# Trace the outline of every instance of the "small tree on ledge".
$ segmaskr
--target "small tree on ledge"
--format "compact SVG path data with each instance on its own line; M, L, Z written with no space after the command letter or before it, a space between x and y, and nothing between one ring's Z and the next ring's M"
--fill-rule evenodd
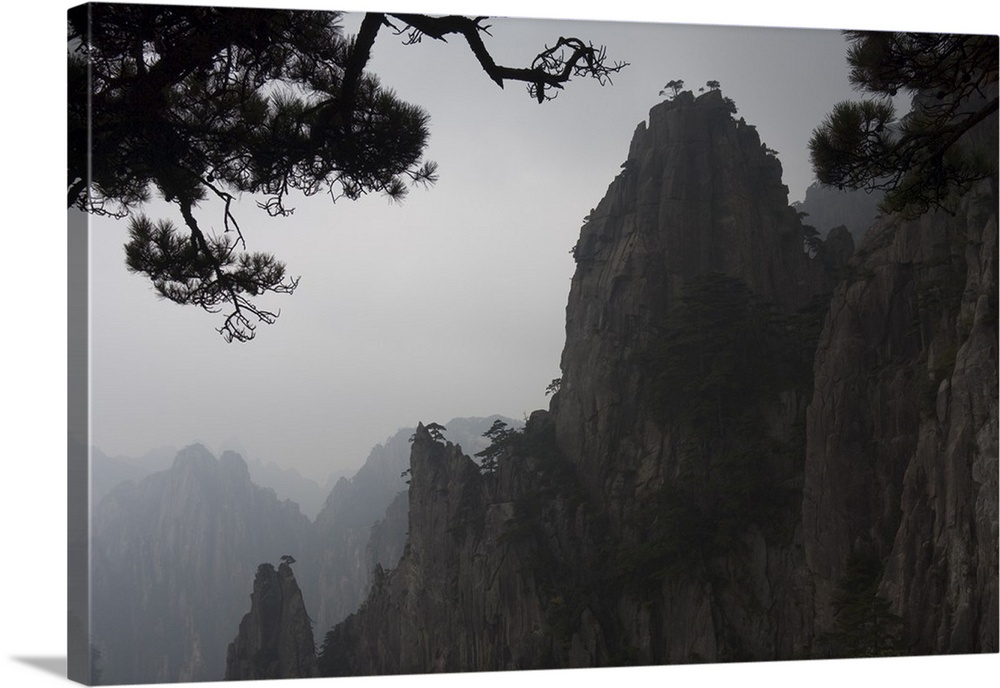
M676 97L684 87L684 80L670 80L659 93L659 95L666 95L669 90L670 99L676 98Z
M485 449L475 454L475 456L481 458L481 470L492 473L496 470L500 456L506 451L512 438L519 433L515 430L510 429L506 423L498 419L492 425L482 436L491 440L491 444Z

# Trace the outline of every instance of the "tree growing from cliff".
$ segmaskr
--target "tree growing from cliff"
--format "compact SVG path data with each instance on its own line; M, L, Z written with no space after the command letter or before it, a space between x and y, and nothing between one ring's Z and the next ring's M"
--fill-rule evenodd
M625 64L608 62L604 49L574 37L562 38L539 53L528 68L497 65L483 41L491 29L483 17L366 13L356 37L343 36L338 12L92 3L69 11L69 143L67 207L120 217L132 214L126 264L129 270L147 276L161 297L214 312L229 311L218 331L229 341L252 340L258 323L273 323L279 314L257 305L265 293L292 294L299 283L272 254L247 252L243 233L232 210L237 196L250 195L272 217L292 213L286 202L293 193L355 199L371 192L402 200L411 184L430 184L437 178L435 164L422 159L428 136L428 114L399 99L366 70L377 34L388 30L409 43L455 36L462 38L487 76L501 87L508 82L522 82L537 102L549 100L574 77L589 77L605 85ZM155 193L178 208L184 229L167 220L153 221L136 214ZM199 223L198 206L211 198L221 203L221 235L213 236Z
M974 182L996 175L995 139L992 151L985 156L962 145L964 135L999 109L995 91L998 64L996 36L852 31L845 33L851 44L847 55L851 84L873 96L864 100L839 103L812 135L809 146L815 177L825 185L851 189L884 190L883 210L919 214L932 207L944 207L950 193L966 191ZM901 92L914 95L911 112L898 120L892 98Z
M883 565L869 552L853 551L848 559L844 575L839 579L833 597L835 624L833 631L823 639L830 643L833 656L848 657L873 657L899 655L905 653L904 623L902 618L891 612L889 602L877 593L883 572Z
M509 428L506 422L497 419L482 436L490 440L490 446L474 455L481 459L481 470L491 473L496 470L500 458L509 448L512 439L519 434L516 430Z
M684 80L670 80L659 93L659 95L665 95L669 94L671 98L675 98L684 87Z
M444 442L446 438L443 433L448 429L444 426L435 422L431 422L425 428L433 441Z

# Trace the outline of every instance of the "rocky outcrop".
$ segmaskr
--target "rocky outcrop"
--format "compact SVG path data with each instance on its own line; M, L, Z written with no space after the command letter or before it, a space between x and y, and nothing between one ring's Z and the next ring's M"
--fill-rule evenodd
M308 678L317 676L315 647L311 622L305 608L300 590L288 561L282 561L277 570L270 564L262 564L258 567L251 596L251 607L240 623L238 635L228 648L226 662L225 680L248 680L286 678Z
M568 306L562 382L554 407L558 445L587 489L596 511L606 517L611 551L629 563L619 575L629 582L611 614L597 614L604 638L615 638L616 648L603 658L595 645L590 652L603 663L617 653L652 662L790 657L809 652L811 585L803 569L795 505L802 476L801 423L810 388L811 332L818 328L824 303L814 301L832 288L845 255L830 251L812 258L804 251L804 229L781 181L781 165L749 124L732 116L728 102L715 90L696 99L688 93L656 106L634 135L624 169L582 227ZM783 321L779 332L763 325L773 317ZM762 504L782 505L767 514Z
M93 510L93 635L100 658L100 680L115 683L221 680L226 667L225 649L245 612L245 594L260 563L288 552L296 557L297 582L306 605L324 629L358 608L368 590L376 567L394 567L402 554L407 528L405 478L399 474L409 465L411 427L377 446L354 478L342 480L328 498L322 515L312 524L292 501L278 499L274 490L253 484L246 462L234 452L225 452L218 460L199 444L175 454L172 467L113 488ZM497 417L463 418L449 420L447 433L478 451L484 444L482 434Z
M411 457L412 480L409 492L410 532L405 551L397 567L388 572L378 567L366 604L327 634L321 659L321 672L326 675L455 671L472 668L500 670L546 665L551 641L544 632L545 616L531 561L524 558L526 551L511 534L515 517L515 504L505 499L518 488L482 470L453 443L433 440L422 424L416 430Z

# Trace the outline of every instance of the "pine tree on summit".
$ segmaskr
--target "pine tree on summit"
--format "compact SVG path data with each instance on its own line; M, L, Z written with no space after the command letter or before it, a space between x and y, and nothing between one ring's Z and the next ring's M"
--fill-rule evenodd
M666 95L669 91L671 98L675 98L684 87L684 80L670 80L659 93L659 95Z

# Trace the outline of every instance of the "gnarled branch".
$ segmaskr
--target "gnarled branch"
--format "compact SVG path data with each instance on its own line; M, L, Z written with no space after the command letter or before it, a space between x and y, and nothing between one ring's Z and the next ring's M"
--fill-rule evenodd
M551 89L563 89L563 84L578 76L595 78L603 85L610 82L611 75L624 69L629 63L617 62L608 66L605 48L586 43L580 39L560 37L554 46L546 48L535 57L530 68L516 68L496 64L482 39L482 34L489 35L489 25L484 24L486 17L471 17L452 15L439 17L411 14L392 14L391 17L407 25L409 30L397 29L397 33L408 33L408 43L418 42L423 35L439 40L446 40L446 36L456 34L463 37L482 68L490 78L503 89L505 81L517 81L526 83L530 94L540 103L552 98Z

